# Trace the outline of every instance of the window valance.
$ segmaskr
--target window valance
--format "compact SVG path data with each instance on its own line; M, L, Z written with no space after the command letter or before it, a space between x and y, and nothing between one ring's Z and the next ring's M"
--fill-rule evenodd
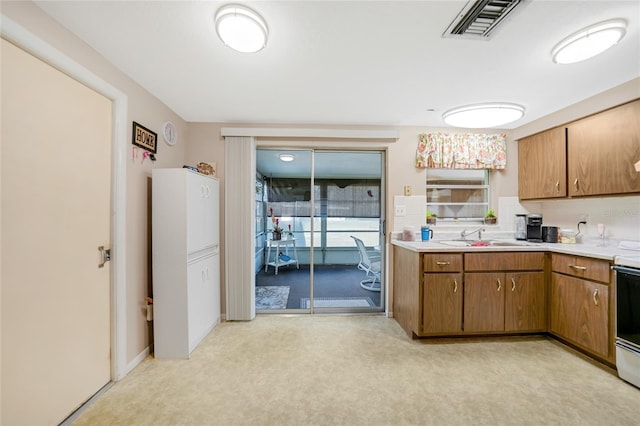
M476 169L504 169L506 165L506 134L445 133L437 133L425 133L419 134L419 141L416 153L416 168Z

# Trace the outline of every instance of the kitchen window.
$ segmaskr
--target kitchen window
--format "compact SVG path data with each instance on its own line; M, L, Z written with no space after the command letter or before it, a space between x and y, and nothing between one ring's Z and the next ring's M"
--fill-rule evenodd
M487 169L442 169L426 168L426 185L427 211L437 215L438 221L450 222L469 221L482 221L489 208L489 174Z

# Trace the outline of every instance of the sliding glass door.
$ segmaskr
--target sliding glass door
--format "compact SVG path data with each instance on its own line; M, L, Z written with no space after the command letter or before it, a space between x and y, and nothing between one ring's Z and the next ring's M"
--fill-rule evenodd
M375 151L334 151L318 150L259 149L257 153L256 190L256 312L363 312L382 311L384 306L384 152Z
M346 151L315 151L314 164L315 210L319 227L314 234L318 239L314 252L313 282L314 310L320 312L353 312L378 310L382 307L383 295L383 256L382 174L383 156L382 152Z

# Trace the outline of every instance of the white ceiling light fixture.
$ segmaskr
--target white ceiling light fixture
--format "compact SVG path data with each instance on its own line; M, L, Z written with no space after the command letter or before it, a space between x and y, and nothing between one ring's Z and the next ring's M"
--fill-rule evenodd
M569 64L585 60L597 55L607 50L619 42L626 33L626 21L622 19L614 19L595 24L583 29L567 37L557 44L552 50L551 54L554 62L560 64Z
M443 119L446 124L457 127L476 128L488 128L503 125L517 120L523 117L525 109L520 105L508 103L487 103L483 104L476 104L459 107L446 111L443 115Z
M239 52L246 53L254 53L263 49L266 45L268 34L268 29L264 20L261 16L251 9L241 5L231 4L220 7L215 16L215 20L216 32L225 45Z
M284 162L289 162L294 161L295 157L294 155L290 154L280 154L279 157L280 160Z

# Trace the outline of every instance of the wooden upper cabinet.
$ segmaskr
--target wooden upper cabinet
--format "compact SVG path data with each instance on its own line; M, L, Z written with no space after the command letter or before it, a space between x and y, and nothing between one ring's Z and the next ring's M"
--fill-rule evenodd
M518 191L520 199L535 199L567 197L566 167L567 162L566 151L566 138L565 127L557 127L520 140L518 142Z
M634 164L640 160L640 99L597 114L572 123L567 126L569 196L583 196L613 194L640 193L640 173L635 171Z

